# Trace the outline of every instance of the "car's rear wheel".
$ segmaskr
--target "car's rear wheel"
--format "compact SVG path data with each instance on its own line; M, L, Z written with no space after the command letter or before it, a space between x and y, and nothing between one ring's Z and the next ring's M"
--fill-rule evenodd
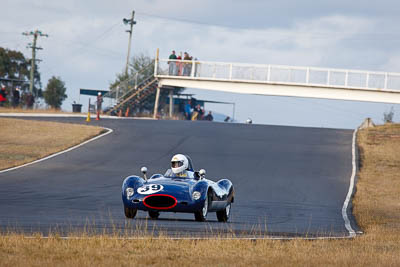
M137 209L126 207L124 207L124 212L126 217L132 219L136 216L137 212Z
M225 209L221 210L216 212L217 218L219 222L227 222L229 220L231 209L231 203L227 205Z
M201 210L194 213L196 222L197 221L202 221L200 222L206 221L206 218L208 213L208 209L211 202L211 196L210 192L209 192L204 202L203 208Z
M152 210L148 211L149 217L152 219L158 219L158 218L160 214L158 211L150 211Z

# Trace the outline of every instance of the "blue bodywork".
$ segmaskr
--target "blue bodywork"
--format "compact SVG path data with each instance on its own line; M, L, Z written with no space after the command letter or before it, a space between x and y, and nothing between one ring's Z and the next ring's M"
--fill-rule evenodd
M122 186L122 199L125 207L146 211L152 210L160 212L182 212L193 213L201 210L208 195L211 195L211 203L209 203L208 211L217 211L225 209L227 205L231 204L234 200L234 189L232 183L227 179L223 179L216 182L207 179L193 178L167 177L160 174L156 174L146 181L143 177L135 176L130 176L125 179ZM167 205L167 207L150 207L144 203L145 198L151 196L157 196L170 196L176 199L175 205ZM200 198L196 200L192 198L195 191L200 192ZM134 192L132 196L128 197L127 192L127 188L132 188ZM144 190L149 189L148 192L140 193L138 189Z
M214 182L204 178L205 172L195 172L191 159L186 155L188 162L188 166L186 170L178 175L173 173L171 169L167 170L166 175L155 174L148 179L137 176L130 176L125 179L122 185L122 198L124 206L124 210L126 218L135 218L137 210L148 211L150 217L154 219L158 218L160 212L177 212L194 213L196 221L205 221L206 217L209 212L216 212L218 221L223 222L228 221L230 215L231 205L234 201L234 188L232 184L228 179L224 179ZM147 169L142 172L146 173Z

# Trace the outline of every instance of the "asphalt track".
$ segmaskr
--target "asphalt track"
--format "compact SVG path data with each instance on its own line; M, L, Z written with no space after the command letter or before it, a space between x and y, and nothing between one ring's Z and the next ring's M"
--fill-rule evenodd
M206 122L103 119L98 122L92 120L91 125L98 125L114 129L112 133L64 154L26 167L0 174L0 231L41 232L45 235L53 231L67 236L84 230L90 233L115 233L130 234L147 232L181 237L192 236L225 235L258 237L273 236L328 236L343 237L348 235L341 212L348 191L352 169L352 131L348 130L258 125L230 124ZM140 174L141 166L148 166L149 174L162 173L169 167L170 157L176 153L190 154L196 169L204 168L207 172L207 178L214 180L229 178L235 186L236 196L229 223L218 223L214 212L208 216L208 222L195 222L193 214L162 213L159 220L147 219L147 213L139 211L135 220L125 219L121 197L121 185L124 178L132 174ZM83 118L40 118L47 120L80 123L85 123Z

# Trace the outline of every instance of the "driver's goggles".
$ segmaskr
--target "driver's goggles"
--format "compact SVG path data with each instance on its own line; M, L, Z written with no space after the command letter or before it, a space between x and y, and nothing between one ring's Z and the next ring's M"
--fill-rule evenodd
M183 166L183 162L181 161L174 161L172 162L171 163L173 168L175 168Z

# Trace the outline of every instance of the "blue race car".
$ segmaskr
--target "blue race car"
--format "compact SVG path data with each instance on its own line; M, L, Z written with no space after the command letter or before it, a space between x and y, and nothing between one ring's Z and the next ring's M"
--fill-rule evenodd
M144 178L137 176L130 176L125 179L122 186L122 198L124 206L124 210L126 218L134 218L139 210L147 211L151 219L157 219L161 212L175 212L194 213L195 221L205 221L209 212L216 212L217 217L219 222L227 222L230 216L231 206L234 201L234 188L230 180L224 179L214 182L205 178L205 170L203 169L198 172L194 171L193 165L191 160L187 155L177 154L171 159L171 167L164 175L158 174L154 174L148 180L146 176L147 168L143 166L142 171Z

